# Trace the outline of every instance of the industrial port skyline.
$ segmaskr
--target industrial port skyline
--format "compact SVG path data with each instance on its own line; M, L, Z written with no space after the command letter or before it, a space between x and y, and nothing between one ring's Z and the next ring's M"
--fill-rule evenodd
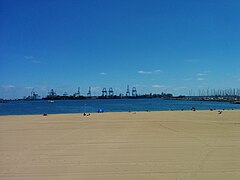
M129 85L127 85L126 92L124 93L116 94L114 93L114 89L112 87L108 88L102 88L101 94L97 95L92 95L91 88L92 87L89 87L87 93L82 95L81 90L79 86L76 92L72 94L68 94L67 92L63 93L62 95L57 93L54 89L51 89L46 96L42 97L41 98L33 88L29 96L24 96L23 98L14 100L73 100L96 99L116 99L139 98L162 98L166 99L187 100L194 100L217 101L223 101L239 103L240 99L240 89L238 88L220 89L200 89L196 92L197 91L190 90L188 95L182 95L174 96L173 94L165 92L139 94L136 87L133 86L131 89Z
M58 89L51 88L50 90L47 90L45 94L38 95L40 90L36 88L29 89L29 93L26 93L23 97L13 98L6 98L0 97L0 99L9 100L27 100L54 99L58 100L77 99L109 99L132 98L158 98L163 97L167 98L192 97L219 97L234 97L240 97L240 88L227 88L223 89L219 88L204 88L195 90L191 89L186 93L182 94L173 94L172 92L165 89L161 89L157 92L151 92L151 91L143 93L139 93L137 87L127 85L124 90L119 90L119 88L108 87L98 88L98 92L96 92L95 87L81 88L79 87L75 89L75 92L69 93L63 89L62 90Z

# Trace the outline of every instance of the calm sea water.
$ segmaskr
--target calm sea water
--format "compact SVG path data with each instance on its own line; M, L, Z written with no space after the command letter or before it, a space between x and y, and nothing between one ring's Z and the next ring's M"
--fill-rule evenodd
M20 115L43 114L45 113L50 114L75 113L92 112L97 112L100 108L105 112L116 112L139 111L147 111L145 110L154 111L177 110L190 110L194 105L197 110L209 110L210 108L221 109L240 109L240 104L233 104L225 102L218 102L196 101L180 101L174 100L152 99L118 99L112 100L108 100L74 100L54 101L52 104L48 101L41 100L37 101L12 101L5 103L0 103L0 115Z

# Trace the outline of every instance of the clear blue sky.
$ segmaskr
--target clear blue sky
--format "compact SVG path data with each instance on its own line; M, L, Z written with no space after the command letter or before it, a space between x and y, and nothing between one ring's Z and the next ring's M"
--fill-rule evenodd
M215 88L240 88L240 0L120 0L35 0L0 0L0 98L19 98L29 95L33 87L40 96L46 95L49 89L55 89L59 95L65 92L71 94L77 91L77 87L81 87L82 94L86 95L88 87L92 87L93 94L100 95L103 87L112 87L117 94L126 92L126 85L135 86L139 93L155 93L168 92L176 95L183 94L188 94L191 89L196 92L200 89Z

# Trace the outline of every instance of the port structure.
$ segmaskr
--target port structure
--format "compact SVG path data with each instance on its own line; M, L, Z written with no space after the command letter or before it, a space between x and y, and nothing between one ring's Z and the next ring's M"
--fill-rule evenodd
M107 92L106 88L103 88L102 92L102 96L105 97L107 96Z
M113 97L114 95L114 93L113 88L109 88L108 92L106 88L103 88L102 91L102 97Z
M38 94L35 93L34 88L33 88L31 92L31 94L30 99L35 100L38 98Z
M52 100L57 98L57 94L55 90L54 92L54 89L51 89L48 93L47 99Z
M127 85L126 97L129 97L130 96L129 85Z
M90 86L87 94L88 97L91 97L91 88Z
M48 93L50 97L55 97L56 95L56 93L52 88L49 93Z
M132 90L132 97L136 97L137 95L137 91L136 87L133 87Z
M76 97L80 97L80 87L78 87L78 90L76 94L75 92L73 96Z
M108 94L109 92L109 97L113 97L114 95L114 93L113 88L109 88Z

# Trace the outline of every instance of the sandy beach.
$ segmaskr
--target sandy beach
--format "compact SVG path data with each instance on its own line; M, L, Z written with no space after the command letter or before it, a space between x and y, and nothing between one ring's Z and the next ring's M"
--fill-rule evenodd
M61 180L153 180L240 180L240 111L224 111L221 115L216 111L170 111L168 112L137 112L92 114L88 117L81 114L72 114L52 115L44 116L40 115L28 116L0 116L0 180L43 180L41 179Z

